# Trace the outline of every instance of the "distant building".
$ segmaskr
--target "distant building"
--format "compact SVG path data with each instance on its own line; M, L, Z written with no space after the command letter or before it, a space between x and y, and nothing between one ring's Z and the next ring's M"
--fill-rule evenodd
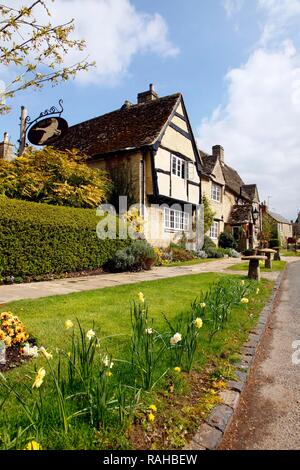
M283 245L287 245L287 240L293 236L293 224L287 219L281 215L277 213L273 212L269 210L265 203L262 206L263 218L269 222L273 228L273 234L274 232L273 238L278 238Z
M300 213L299 211L298 215L297 219L296 219L294 224L293 225L293 237L297 239L298 241L300 238Z
M5 131L4 136L4 138L2 142L0 142L0 159L5 159L3 160L11 161L15 159L17 157L16 156L14 152L14 145L9 141L9 137L7 133Z

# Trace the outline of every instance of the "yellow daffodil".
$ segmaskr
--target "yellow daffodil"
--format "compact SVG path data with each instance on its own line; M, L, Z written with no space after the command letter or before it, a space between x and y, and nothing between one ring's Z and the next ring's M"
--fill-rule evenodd
M138 298L141 303L144 303L145 302L145 298L143 293L141 292L138 293Z
M114 374L110 371L106 371L105 374L107 377L110 377Z
M37 374L34 382L32 386L32 388L40 388L41 384L42 385L44 378L46 374L46 372L44 368L40 368Z
M36 441L32 441L30 442L29 442L26 446L24 450L42 450L42 449L41 445L37 442Z
M70 320L66 320L64 324L66 330L70 329L74 326L72 321Z
M246 304L250 303L249 302L249 299L245 297L241 299L241 303Z
M200 306L203 310L206 306L206 303L202 302L201 304L200 302Z
M154 422L155 420L155 416L152 412L148 414L148 421L150 422Z
M260 289L258 287L256 290L256 295L258 295L260 291Z
M177 366L178 367L174 367L174 371L178 373L182 372L181 371L181 368Z
M202 328L203 324L203 322L201 318L197 317L194 321L194 323L195 327L199 329Z
M245 281L243 279L241 282L242 287L243 286L245 285Z
M53 358L53 355L47 351L44 347L40 347L39 350L46 359L49 360Z
M67 354L67 355L70 359L71 356L71 354L70 350Z
M157 408L155 404L151 404L149 407L149 409L155 413L157 412Z

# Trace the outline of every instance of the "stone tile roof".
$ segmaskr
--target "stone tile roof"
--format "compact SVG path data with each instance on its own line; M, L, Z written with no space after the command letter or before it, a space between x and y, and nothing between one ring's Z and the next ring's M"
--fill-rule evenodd
M277 213L272 212L268 210L268 214L276 221L280 223L287 224L291 225L291 222L279 214Z
M238 195L239 195L241 191L241 187L245 184L239 175L236 170L226 164L222 165L224 180L225 178L225 185L231 190Z
M218 158L217 156L211 156L207 154L200 150L200 154L202 161L203 165L202 166L202 171L206 176L210 176L212 173Z
M257 188L256 184L248 184L242 186L242 196L248 199L252 202L259 202L259 201L256 196L257 194Z
M133 105L127 103L117 110L89 120L73 126L69 128L68 133L55 144L55 148L64 149L77 148L86 154L92 157L98 155L116 152L122 150L126 150L144 147L155 143L174 110L182 95L178 93L147 102Z
M251 211L252 207L249 203L244 205L234 205L232 208L231 213L229 219L229 223L232 225L237 224L237 225L251 222L252 220Z

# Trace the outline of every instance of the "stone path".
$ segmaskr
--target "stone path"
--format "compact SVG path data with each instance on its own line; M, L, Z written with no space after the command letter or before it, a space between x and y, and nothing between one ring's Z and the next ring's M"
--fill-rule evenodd
M241 262L240 259L235 259L231 258L212 261L190 266L166 267L156 267L149 271L134 273L124 273L110 274L106 273L92 276L85 276L74 278L69 278L38 282L9 285L0 286L0 304L23 299L33 299L56 295L63 295L78 292L97 289L125 284L129 284L144 281L148 281L191 274L195 274L213 272L223 272L237 274L246 274L241 271L228 271L228 267ZM277 273L261 273L265 277L273 280L277 278ZM284 258L289 262L295 260L295 258Z
M259 349L259 353L256 359L238 409L229 429L221 445L221 449L248 450L258 449L263 450L300 450L300 325L300 260L297 262L289 265L279 292L279 297L265 335ZM292 343L298 340L298 346Z

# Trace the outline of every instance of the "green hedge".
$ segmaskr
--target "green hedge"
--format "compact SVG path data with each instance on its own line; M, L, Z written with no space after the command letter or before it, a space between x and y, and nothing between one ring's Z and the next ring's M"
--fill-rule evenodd
M114 255L117 250L126 246L129 242L122 240L99 240L96 234L96 226L100 219L96 214L96 210L88 209L79 209L42 204L11 199L1 196L0 201L0 278L11 276L23 278L41 276L48 274L60 274L66 272L72 272L101 267Z

